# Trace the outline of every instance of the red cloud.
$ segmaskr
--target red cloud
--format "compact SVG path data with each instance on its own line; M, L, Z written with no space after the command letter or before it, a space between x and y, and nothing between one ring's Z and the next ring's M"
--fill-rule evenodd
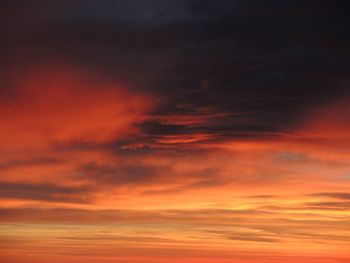
M29 147L44 147L51 143L75 140L87 142L103 142L122 137L126 134L133 132L132 125L139 117L150 109L152 101L149 97L131 91L121 84L106 80L92 75L87 72L77 70L70 67L54 66L49 67L27 70L13 74L9 82L13 89L14 95L2 100L0 106L0 137L2 141L1 148L9 150L14 149L23 149Z

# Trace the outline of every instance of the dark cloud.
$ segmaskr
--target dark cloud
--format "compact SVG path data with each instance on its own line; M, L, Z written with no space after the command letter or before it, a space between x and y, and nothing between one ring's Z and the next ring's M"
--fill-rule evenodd
M255 235L249 236L245 235L247 234L244 234L240 235L234 235L229 237L228 239L234 240L245 241L250 241L248 242L254 241L252 242L276 243L280 241L280 240L276 238L266 237L260 237Z
M0 199L13 199L34 200L50 202L82 203L91 202L91 195L90 197L92 191L91 187L79 187L61 186L54 184L34 184L16 183L12 183L0 182Z
M77 172L79 178L89 180L100 184L104 184L116 186L137 185L141 185L153 183L159 183L163 179L164 181L163 174L166 168L149 165L136 164L111 166L101 165L94 163L86 163L78 168Z
M314 196L325 197L337 199L346 200L350 200L350 193L344 192L326 192L322 193L319 193L313 194Z
M211 178L207 179L198 179L194 182L185 184L178 186L167 188L166 188L159 190L148 190L142 193L145 195L158 195L171 194L183 192L190 190L202 189L205 188L218 187L226 185L229 183L228 181L220 178Z
M332 210L350 210L350 202L335 202L326 201L322 202L313 202L307 203L305 208L308 209L313 209Z
M144 133L149 134L156 136L166 135L183 134L186 127L185 125L165 124L163 124L160 122L150 120L150 121L143 122L139 124L139 127Z
M129 164L127 160L121 160L122 163L111 165L103 165L91 162L79 166L76 170L74 178L87 182L96 184L101 187L111 187L116 191L125 188L134 189L138 187L151 186L157 187L155 189L147 190L142 193L146 195L155 194L168 194L206 188L224 186L229 184L229 180L218 176L215 167L205 167L197 170L191 169L187 171L178 172L175 165L171 163L176 158L187 158L184 156L172 156L172 159L164 159L165 164L147 164L135 161Z
M345 11L348 5L342 1L263 1L188 1L140 1L134 2L120 0L116 1L75 1L71 2L54 1L35 10L22 1L17 5L6 4L3 9L8 11L15 19L8 19L9 25L4 27L2 49L8 51L3 54L9 64L39 64L52 59L65 58L73 64L91 69L97 74L101 74L108 78L120 80L135 88L160 96L164 101L152 114L163 119L147 121L139 125L146 135L141 139L153 141L155 137L166 135L207 133L216 138L233 138L278 136L295 128L302 122L305 112L314 106L326 103L340 96L349 95L344 83L348 79L349 65L349 20ZM195 117L200 109L208 109L225 115L208 119L199 125L178 124L163 121L175 115ZM19 16L24 10L33 16Z
M35 166L48 165L62 164L63 161L58 159L52 158L42 157L44 158L39 158L24 160L11 160L6 162L0 163L0 170L23 167L31 166Z

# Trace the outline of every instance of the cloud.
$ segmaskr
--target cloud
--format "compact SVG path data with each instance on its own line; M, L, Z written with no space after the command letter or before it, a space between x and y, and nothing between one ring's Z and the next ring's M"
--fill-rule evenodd
M140 124L145 134L153 139L165 134L187 136L201 134L208 136L204 140L254 137L277 136L293 131L303 123L305 111L348 94L348 89L342 83L347 80L348 66L344 43L348 42L343 10L341 3L317 5L317 10L310 4L288 2L283 4L269 2L264 6L254 3L220 1L214 4L207 1L170 1L167 5L152 1L133 3L122 1L91 2L84 4L78 2L70 4L54 1L46 16L32 25L35 30L29 31L29 35L12 41L11 45L26 49L19 56L15 50L11 54L19 60L24 60L29 66L37 61L63 58L80 67L96 70L103 76L161 97L161 105L154 110L151 119ZM215 117L208 114L203 116L206 120L194 126L199 112L205 109L223 115ZM193 121L181 126L173 122L174 116ZM17 8L11 7L12 12L20 12L22 5ZM161 121L154 121L154 117L160 117ZM36 59L31 62L29 56Z
M191 262L257 261L336 262L335 256L349 255L348 181L340 179L349 172L349 42L347 5L338 1L236 1L174 0L165 1L54 1L29 4L25 1L0 3L0 156L1 241L7 246L6 255L33 255L32 262L47 262L45 253L41 261L35 257L43 252L64 258L56 261L69 262L73 254L78 261L119 261L176 262L188 257ZM307 258L283 258L275 256L292 252ZM250 258L237 254L254 253ZM98 259L80 257L95 255ZM316 254L323 258L311 258Z
M104 184L117 186L130 185L142 185L150 183L159 183L160 180L165 180L159 175L165 172L166 168L157 166L138 164L123 165L111 166L102 166L95 163L87 163L78 168L77 174L79 178L87 180L91 180L95 182Z
M54 184L35 184L13 183L9 183L1 182L0 185L0 199L35 200L49 202L79 203L86 203L91 201L90 197L91 189L90 187L81 187L61 186Z
M314 196L325 197L337 199L346 200L350 200L350 193L342 192L326 192L322 193L319 193L313 194Z
M239 210L217 209L171 210L167 209L159 210L112 209L98 210L94 210L70 208L44 208L20 207L18 208L1 208L0 210L2 222L34 223L39 222L57 223L62 222L79 222L83 224L87 224L110 223L117 222L121 224L126 224L132 222L140 224L169 223L174 220L184 223L188 221L191 225L192 220L199 222L207 223L215 225L215 218L219 216L222 217L243 217L249 215L263 215L267 214L261 211L249 210Z
M305 209L321 209L328 210L326 209L333 210L350 210L350 202L338 202L324 201L322 202L311 202L306 205Z
M39 157L41 158L37 158L25 160L12 160L2 163L0 163L0 170L14 169L22 167L38 166L53 165L62 164L62 161L58 159L45 157Z
M243 236L236 235L230 236L229 239L235 240L246 241L261 242L274 243L278 243L279 241L278 239L274 238L262 237L258 237L254 236L250 237L245 234L241 235Z
M42 66L33 69L29 69L14 73L16 77L11 80L15 94L11 99L5 99L0 108L2 118L0 135L3 139L2 149L12 150L17 148L46 147L54 143L74 141L101 142L111 140L123 136L130 131L131 127L140 115L144 114L151 105L151 101L144 95L132 93L119 84L90 75L86 72L79 72L79 70L66 65L50 65Z

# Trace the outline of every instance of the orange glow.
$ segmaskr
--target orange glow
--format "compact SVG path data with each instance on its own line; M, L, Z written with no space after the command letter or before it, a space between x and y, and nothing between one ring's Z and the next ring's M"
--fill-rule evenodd
M1 101L0 110L0 169L1 177L0 188L2 201L0 209L0 254L2 263L46 263L48 258L53 262L126 262L257 263L261 262L336 263L348 262L350 238L350 197L347 193L350 186L350 152L347 144L349 123L338 121L334 116L346 106L331 107L313 112L303 126L291 133L269 138L221 139L211 133L195 132L191 134L166 134L150 139L138 126L139 121L150 118L156 99L121 84L99 78L88 73L70 68L50 66L44 69L30 70L11 79L15 92L15 97ZM172 116L162 119L163 124L199 125L226 114L219 115L203 112L204 116ZM317 119L322 114L326 119Z

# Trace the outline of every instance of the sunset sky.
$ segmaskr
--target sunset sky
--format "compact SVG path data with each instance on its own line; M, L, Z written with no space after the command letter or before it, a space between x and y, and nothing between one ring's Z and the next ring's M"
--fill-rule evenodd
M281 263L350 263L350 22L348 1L328 0L263 0L75 0L27 1L16 0L0 2L0 263Z

